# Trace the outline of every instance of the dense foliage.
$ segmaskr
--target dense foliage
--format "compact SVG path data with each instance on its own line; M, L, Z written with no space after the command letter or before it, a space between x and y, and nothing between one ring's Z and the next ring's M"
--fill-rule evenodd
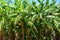
M60 5L56 5L56 0L52 0L51 4L49 1L51 0L37 0L39 4L38 5L35 1L34 3L34 0L32 0L30 3L30 0L14 0L14 2L10 0L0 0L0 36L1 38L0 39L3 40L60 40Z

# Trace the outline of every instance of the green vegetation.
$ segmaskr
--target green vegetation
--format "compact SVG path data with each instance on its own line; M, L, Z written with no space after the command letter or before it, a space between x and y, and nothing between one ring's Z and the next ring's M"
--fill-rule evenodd
M51 4L49 1L50 0L46 0L46 2L43 1L45 0L37 0L39 4L38 5L35 1L34 3L34 0L32 0L32 2L29 1L31 0L14 0L14 3L11 4L12 1L11 0L7 0L6 3L4 0L0 0L0 39L3 40L60 40L60 5L55 5L56 1L57 0L52 0Z

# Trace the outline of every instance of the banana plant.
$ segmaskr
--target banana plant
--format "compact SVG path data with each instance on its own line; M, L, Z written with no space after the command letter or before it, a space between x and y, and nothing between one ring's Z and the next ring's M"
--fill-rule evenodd
M60 23L59 24L60 20L60 14L59 10L60 12L60 7L58 7L55 5L56 1L57 0L52 0L51 4L49 1L51 0L45 0L47 1L43 0L38 0L36 1L40 4L38 4L33 0L32 1L31 3L30 0L14 0L14 3L10 5L11 0L9 0L6 2L3 0L1 2L0 15L0 22L4 20L4 24L2 29L5 29L7 35L8 34L7 36L9 36L9 39L7 40L21 40L19 39L24 40L24 39L29 40L34 40L32 39L39 40L51 40L49 39L54 40L54 37L56 37L51 35L55 35L59 33L60 33L60 31L59 27ZM20 37L22 34L22 38ZM1 23L0 26L1 28Z

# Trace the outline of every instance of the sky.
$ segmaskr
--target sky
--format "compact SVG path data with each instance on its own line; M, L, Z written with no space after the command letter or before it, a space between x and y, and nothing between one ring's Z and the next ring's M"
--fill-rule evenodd
M60 2L60 0L56 0L56 4L59 4ZM35 0L34 1L38 4L38 2L39 1ZM14 0L10 0L13 2L14 2ZM31 1L33 0L31 0L29 0ZM51 3L51 0L50 1Z
M60 2L60 0L56 0L56 4L59 4ZM34 1L38 3L37 0L34 0ZM51 3L51 0L50 1Z
M57 4L60 3L60 0L56 0Z

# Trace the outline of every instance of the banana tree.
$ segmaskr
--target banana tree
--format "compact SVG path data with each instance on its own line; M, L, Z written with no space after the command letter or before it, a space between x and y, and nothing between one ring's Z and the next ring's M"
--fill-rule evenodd
M43 0L37 0L39 4L37 5L36 1L35 3L34 0L32 0L32 2L29 1L31 0L14 0L14 3L10 5L11 0L6 1L8 2L1 1L2 3L1 2L0 15L0 19L1 17L0 23L3 19L4 21L4 25L2 26L5 26L1 29L5 29L6 34L9 34L6 36L9 36L9 39L7 40L54 40L55 39L55 35L60 33L60 31L59 27L60 23L59 24L60 20L59 16L60 18L60 16L57 15L60 15L59 9L60 10L59 8L60 8L59 6L58 8L55 4L56 2L56 0L52 0L51 4L49 1L51 0L45 0L47 1Z

